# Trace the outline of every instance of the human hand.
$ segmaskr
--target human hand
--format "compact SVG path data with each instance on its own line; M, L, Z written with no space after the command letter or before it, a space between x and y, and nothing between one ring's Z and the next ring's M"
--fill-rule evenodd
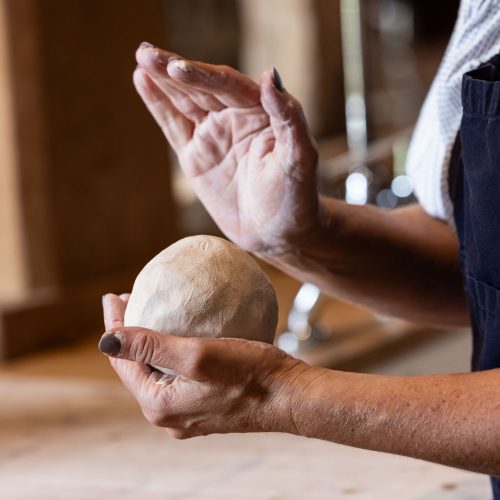
M219 339L187 338L158 333L141 328L123 327L123 317L128 297L109 294L102 299L106 332L99 344L101 351L110 356L110 362L124 384L137 400L147 420L157 426L166 427L170 434L177 438L185 438L216 433L269 431L296 432L291 410L295 393L294 382L311 369L308 365L287 355L276 347L263 343L238 339ZM178 375L174 377L152 369L150 364L174 370Z
M185 60L175 54L142 43L136 54L138 67L134 74L134 82L138 92L178 156L182 168L199 198L220 228L229 238L246 250L263 255L286 253L308 245L319 224L319 202L316 182L317 148L309 131L300 103L284 89L278 74L270 71L263 74L260 86L232 68Z

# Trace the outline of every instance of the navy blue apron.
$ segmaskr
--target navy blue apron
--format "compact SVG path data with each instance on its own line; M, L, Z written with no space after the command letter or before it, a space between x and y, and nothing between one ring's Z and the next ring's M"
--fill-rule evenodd
M464 111L459 136L453 152L450 181L450 191L454 204L454 216L460 243L460 256L466 294L469 302L473 339L472 370L486 370L500 367L500 55L463 76L462 99ZM500 478L491 478L495 500L500 500Z

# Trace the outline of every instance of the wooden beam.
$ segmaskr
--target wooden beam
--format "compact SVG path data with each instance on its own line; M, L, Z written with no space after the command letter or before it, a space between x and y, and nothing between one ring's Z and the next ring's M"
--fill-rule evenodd
M5 2L0 2L0 300L3 298L22 295L26 288L26 279L22 248L22 241L19 182L16 166L16 151L14 137L13 104L13 91L9 68L11 63L7 33L7 15Z

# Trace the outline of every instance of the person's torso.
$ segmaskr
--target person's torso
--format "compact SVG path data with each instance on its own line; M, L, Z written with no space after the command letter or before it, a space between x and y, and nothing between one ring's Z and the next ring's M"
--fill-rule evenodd
M410 146L407 162L407 171L413 181L417 198L425 210L433 216L453 223L453 209L448 190L448 168L450 161L452 147L459 128L462 115L461 88L463 75L500 52L500 2L496 0L462 0L456 25L440 67L423 107Z

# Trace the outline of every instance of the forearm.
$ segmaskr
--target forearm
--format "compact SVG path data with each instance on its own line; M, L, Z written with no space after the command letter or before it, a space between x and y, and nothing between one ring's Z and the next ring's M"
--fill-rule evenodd
M277 256L264 256L265 260L301 280L316 284L326 293L370 308L378 312L420 322L442 325L468 325L468 318L459 265L457 237L448 225L429 216L417 205L393 211L385 211L372 206L353 206L330 198L321 202L321 220L316 231L305 241L298 244L296 252Z
M403 455L483 473L500 476L500 374L498 370L478 373L415 377L392 377L336 372L331 370L312 368L296 381L290 410L292 431L301 435L323 439L350 446Z

